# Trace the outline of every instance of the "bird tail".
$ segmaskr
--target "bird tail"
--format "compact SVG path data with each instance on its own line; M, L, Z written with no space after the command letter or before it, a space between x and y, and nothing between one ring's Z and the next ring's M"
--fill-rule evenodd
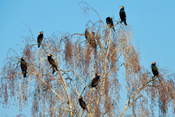
M56 73L55 72L55 69L53 67L53 71L52 74Z
M26 77L26 73L23 73L23 77L25 78Z
M40 48L40 44L38 44L38 48Z
M113 28L113 29L115 33L115 28Z
M124 21L124 24L127 25L126 21Z

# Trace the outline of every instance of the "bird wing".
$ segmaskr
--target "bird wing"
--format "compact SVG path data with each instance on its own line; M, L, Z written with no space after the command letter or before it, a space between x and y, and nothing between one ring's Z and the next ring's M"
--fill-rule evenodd
M91 86L96 85L97 85L99 79L100 78L96 77L92 80L91 85Z
M86 104L83 99L82 101L81 99L80 104L83 109L86 109Z
M41 43L43 39L43 35L41 34L37 36L39 37L37 39L38 43Z
M96 76L92 81L93 82L97 82L99 80Z
M22 71L26 71L27 69L27 65L25 61L21 61L21 67Z
M112 19L108 18L106 18L106 23L108 24L112 24L113 23Z
M126 19L126 14L124 10L120 10L120 18L122 19Z
M154 75L159 74L158 69L157 67L152 65L152 71Z
M51 57L50 59L50 64L55 67L57 67L56 63Z

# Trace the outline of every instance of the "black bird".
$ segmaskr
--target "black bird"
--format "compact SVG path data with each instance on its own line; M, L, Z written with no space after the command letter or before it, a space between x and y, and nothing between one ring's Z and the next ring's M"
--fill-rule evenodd
M86 27L85 33L85 37L88 42L93 49L94 47L95 51L97 47L97 44L95 40L95 33L93 32L89 33L87 28Z
M56 69L58 71L56 63L53 59L51 54L48 54L48 60L51 65L52 65L53 71L52 73L53 75Z
M119 13L121 21L121 24L123 21L125 25L127 25L126 20L126 14L124 10L124 6L119 7L121 8Z
M100 79L100 74L98 73L96 73L95 76L92 81L90 85L92 88L97 86Z
M25 60L24 61L24 57L22 57L21 60L21 68L23 76L24 77L26 77L27 69L27 64Z
M84 109L88 111L86 103L84 101L80 95L79 97L79 104L81 107L81 109L82 107L84 112Z
M39 34L37 38L38 45L38 49L39 48L43 39L43 31L42 31L40 32L39 33Z
M159 76L159 72L157 66L156 68L156 63L154 62L153 61L151 66L152 70L154 76Z
M107 17L106 20L106 22L110 29L111 28L113 27L114 32L115 30L116 29L112 26L114 26L113 21L111 17Z

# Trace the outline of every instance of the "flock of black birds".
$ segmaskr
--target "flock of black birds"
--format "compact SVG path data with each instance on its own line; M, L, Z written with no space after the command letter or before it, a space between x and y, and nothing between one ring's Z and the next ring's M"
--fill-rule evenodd
M90 33L86 27L85 33L85 37L88 42L92 48L94 48L96 51L97 45L95 39L95 33L93 32ZM56 62L53 60L55 59L53 59L51 54L48 54L48 61L52 67L53 71L52 74L56 73L54 72L57 71L58 71ZM27 64L25 60L24 61L24 57L22 57L21 60L21 68L24 79L26 77L27 69ZM90 87L93 88L97 86L100 80L100 74L98 73L96 73L95 76L91 82ZM120 22L120 23L124 22L125 25L127 25L126 20L126 14L124 10L124 7L123 6L119 7L121 8L119 13L121 21ZM153 77L157 77L159 76L159 72L155 62L152 62L151 66L153 75L155 76ZM111 17L107 17L106 20L106 22L109 28L114 30L115 33L115 30L112 18ZM84 109L88 111L87 106L85 102L81 96L80 94L79 99L79 104L82 108L84 111ZM40 48L40 46L43 40L43 31L41 31L38 36L37 39L38 44L38 48Z

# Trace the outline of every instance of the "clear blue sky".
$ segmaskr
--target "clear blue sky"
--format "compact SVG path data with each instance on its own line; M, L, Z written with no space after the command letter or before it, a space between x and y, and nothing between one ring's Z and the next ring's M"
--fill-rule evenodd
M140 59L141 63L145 68L150 69L150 65L152 61L155 61L160 69L169 69L171 73L175 71L175 36L174 38L175 30L175 0L145 0L147 1L133 0L88 0L86 2L96 9L99 13L101 17L104 22L106 17L110 16L117 20L119 19L119 6L124 6L126 11L127 19L127 23L131 26L133 33L133 44L139 49L140 55ZM84 16L78 4L81 0L52 0L48 1L44 0L0 0L0 55L0 68L2 68L4 60L7 54L8 49L11 48L15 49L21 56L21 52L20 48L23 47L23 41L26 36L30 36L27 27L28 25L36 38L39 31L44 31L44 36L49 37L53 32L57 31L75 33L84 33L85 28L88 20L97 21L98 19L97 15L90 11L90 16ZM15 116L20 113L18 109L14 109L13 113L9 113L13 108L2 109L2 105L0 105L0 116ZM28 109L28 114L24 113L29 116L30 111Z

